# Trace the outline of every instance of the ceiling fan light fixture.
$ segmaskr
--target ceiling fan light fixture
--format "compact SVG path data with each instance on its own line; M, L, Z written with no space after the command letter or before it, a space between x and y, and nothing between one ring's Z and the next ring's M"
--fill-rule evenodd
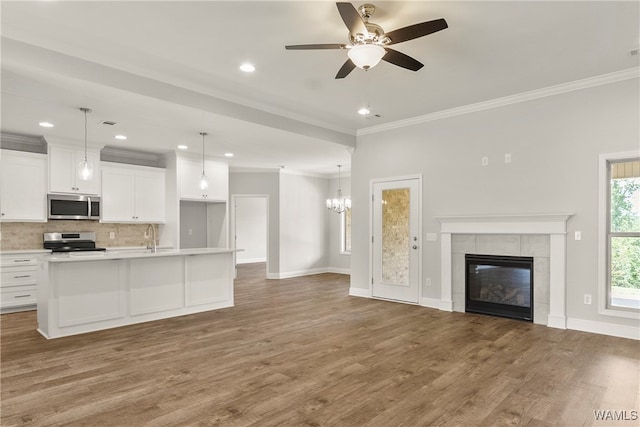
M349 49L348 56L355 65L359 68L367 70L378 64L386 52L384 48L375 44L364 44L362 45L356 45Z

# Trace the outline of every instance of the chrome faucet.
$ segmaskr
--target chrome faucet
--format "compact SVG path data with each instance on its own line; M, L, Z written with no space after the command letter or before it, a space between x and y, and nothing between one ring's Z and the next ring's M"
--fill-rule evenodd
M149 224L145 233L145 234L149 235L149 229L151 229L153 233L151 233L153 238L152 243L147 246L147 249L150 249L152 253L157 253L157 249L156 236L155 226L153 224Z

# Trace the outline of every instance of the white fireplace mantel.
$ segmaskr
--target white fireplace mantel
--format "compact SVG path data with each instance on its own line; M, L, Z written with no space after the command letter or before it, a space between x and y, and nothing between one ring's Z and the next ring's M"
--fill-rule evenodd
M566 329L566 222L574 214L556 214L496 215L458 216L440 216L436 218L441 224L441 310L453 311L452 272L452 258L451 235L456 234L541 234L550 236L550 292L548 326L557 328Z

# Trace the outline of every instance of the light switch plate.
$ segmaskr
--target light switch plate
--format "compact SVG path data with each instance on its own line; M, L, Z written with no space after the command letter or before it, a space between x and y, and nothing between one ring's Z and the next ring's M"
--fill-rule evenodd
M574 237L576 241L577 241L581 240L581 231L575 231Z
M481 162L482 166L487 166L489 162L489 160L487 156L483 156L485 157L482 157Z

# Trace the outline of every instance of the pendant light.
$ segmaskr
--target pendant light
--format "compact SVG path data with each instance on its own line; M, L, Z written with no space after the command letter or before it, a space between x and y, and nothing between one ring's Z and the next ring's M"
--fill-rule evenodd
M337 213L341 213L351 208L351 199L342 197L341 182L341 175L340 173L341 169L341 165L337 165L338 169L338 184L337 197L333 199L326 199L326 206L328 209Z
M208 187L208 182L207 178L205 174L205 136L208 134L205 132L200 132L200 135L202 135L202 174L200 180L200 189L205 191Z
M78 163L78 178L85 181L93 179L93 165L88 161L87 152L87 113L91 113L91 109L83 107L79 109L84 113L84 160Z

